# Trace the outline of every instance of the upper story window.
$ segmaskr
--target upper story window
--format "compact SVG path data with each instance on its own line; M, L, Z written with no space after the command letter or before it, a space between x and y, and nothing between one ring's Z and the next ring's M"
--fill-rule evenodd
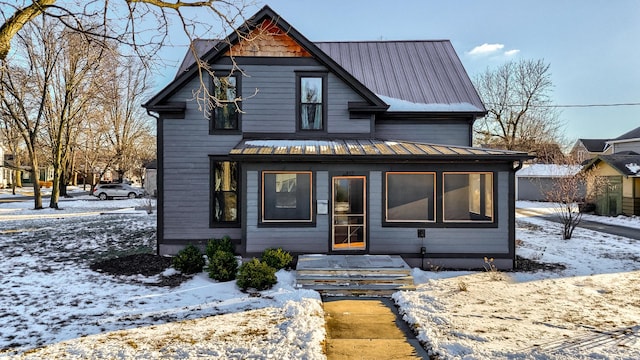
M214 85L213 94L218 100L220 104L212 110L212 120L211 133L221 130L239 130L239 120L240 110L239 112L240 102L235 100L238 98L238 78L232 75L227 77L218 77L214 79L213 84Z
M298 130L325 130L326 124L326 81L327 75L324 73L298 73L297 80L298 126Z

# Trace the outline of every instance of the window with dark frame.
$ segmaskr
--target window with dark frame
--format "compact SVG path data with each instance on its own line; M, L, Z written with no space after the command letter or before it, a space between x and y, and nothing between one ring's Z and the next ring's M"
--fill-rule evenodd
M448 222L492 222L494 218L493 183L493 174L486 172L479 172L477 173L443 173L443 221Z
M218 100L220 104L213 109L212 116L213 125L211 130L239 130L239 104L236 100L238 96L237 81L237 76L229 76L227 77L217 77L213 79L214 87L213 94Z
M299 76L299 130L323 130L325 125L324 120L324 76Z
M212 221L214 225L235 225L239 224L239 199L238 195L239 189L239 170L237 162L227 161L213 161L213 198Z
M435 222L435 173L431 172L386 172L386 198L385 221L390 222L402 223L409 222Z
M262 173L262 223L293 222L312 222L312 172L274 172L266 171Z

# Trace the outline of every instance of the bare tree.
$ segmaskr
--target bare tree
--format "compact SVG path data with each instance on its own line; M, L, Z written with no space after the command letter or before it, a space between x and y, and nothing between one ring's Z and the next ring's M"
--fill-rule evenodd
M573 232L582 220L582 205L593 202L606 187L607 183L605 178L596 175L593 170L581 170L581 166L577 159L569 156L563 156L556 159L555 164L556 174L552 174L554 179L552 184L541 189L546 200L554 204L554 211L560 220L563 226L562 239L571 239Z
M26 25L41 16L50 18L70 29L86 36L95 46L110 47L113 42L129 47L148 70L158 61L157 52L171 40L172 31L171 24L178 24L191 43L197 38L210 38L225 34L234 29L244 20L243 13L246 8L254 4L252 0L179 0L174 1L156 0L70 0L66 1L46 0L28 0L16 1L0 0L0 15L5 21L0 27L0 62L5 62L10 53L12 40ZM193 94L205 113L221 103L210 90L206 74L215 78L214 73L205 62L199 61L201 54L197 54L195 48L191 47L200 77L200 88ZM249 34L237 33L242 38L249 38Z
M105 118L105 123L109 144L110 159L106 161L118 174L119 181L123 181L125 174L131 170L139 168L142 160L137 156L141 141L152 134L151 119L146 113L142 106L143 101L149 97L150 87L146 80L144 71L139 61L134 58L121 58L113 57L103 69L103 73L107 74L112 79L102 87L100 92L102 113Z
M476 77L474 83L488 111L487 116L475 123L475 130L477 141L501 147L510 150L528 151L534 148L536 143L561 143L561 126L556 109L552 107L551 94L553 85L551 80L550 65L541 60L521 60L517 62L508 62L494 70L487 69L484 73Z
M66 194L66 183L70 169L72 148L76 141L81 124L91 110L92 105L96 96L96 89L104 84L100 81L104 78L99 70L104 49L92 47L85 39L75 32L65 30L57 33L54 39L44 39L48 46L59 48L59 57L54 67L53 76L48 91L45 108L46 120L46 127L51 156L50 160L54 170L53 184L49 207L57 209L60 194Z
M45 106L48 94L48 88L52 81L55 65L59 55L58 49L47 45L43 40L54 36L51 28L46 26L36 26L29 24L17 37L19 45L15 55L15 65L10 66L5 62L0 73L0 96L2 119L11 122L9 126L14 126L20 133L28 153L31 167L31 177L33 181L34 197L34 209L42 209L42 202L39 180L39 172L40 138L45 118Z

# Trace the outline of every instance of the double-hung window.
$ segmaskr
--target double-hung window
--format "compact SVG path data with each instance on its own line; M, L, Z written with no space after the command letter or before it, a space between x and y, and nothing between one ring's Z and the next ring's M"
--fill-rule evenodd
M468 173L463 173L445 172L443 175L443 220L446 222L492 222L494 218L493 189L493 173L486 172Z
M327 75L322 73L297 73L297 87L298 129L305 131L320 131L325 130L326 124L326 83Z
M288 172L264 171L262 174L262 223L271 223L284 222L311 223L313 211L312 206L312 172Z
M235 130L239 130L240 110L240 102L238 96L238 77L231 75L226 77L216 77L213 81L213 94L219 104L215 106L212 112L212 120L211 132Z
M213 226L235 226L239 225L239 168L237 162L227 161L214 161L212 163L212 217L211 221Z

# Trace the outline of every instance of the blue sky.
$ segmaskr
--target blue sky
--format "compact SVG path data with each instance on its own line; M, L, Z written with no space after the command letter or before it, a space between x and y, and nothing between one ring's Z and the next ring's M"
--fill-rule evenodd
M248 11L255 12L266 3L311 41L356 40L450 39L470 76L498 66L511 59L541 59L551 64L555 103L561 105L592 104L640 103L640 0L594 0L570 1L546 0L528 1L490 0L451 0L447 1L415 0L382 1L378 0L321 0L313 1L291 0L265 0ZM571 142L578 138L614 138L640 125L640 106L563 108L560 116L565 125L565 137ZM179 53L175 47L171 53Z

